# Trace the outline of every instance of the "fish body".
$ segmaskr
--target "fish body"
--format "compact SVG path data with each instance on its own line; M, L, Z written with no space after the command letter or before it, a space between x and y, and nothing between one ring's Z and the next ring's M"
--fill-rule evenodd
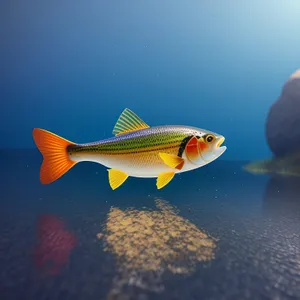
M135 177L157 177L162 172L172 171L174 169L163 162L158 153L165 153L183 158L186 162L181 170L175 168L175 173L179 173L198 168L199 166L189 161L186 156L185 148L190 138L194 136L199 136L205 134L196 128L183 126L161 126L144 129L110 138L105 140L94 143L72 146L68 149L70 158L78 162L87 161L91 161L99 163L109 168L113 168L120 169L125 172L130 176Z
M206 130L188 126L172 125L151 127L148 125L129 109L125 109L119 118L113 131L115 136L101 141L83 144L76 144L42 129L35 128L33 132L33 136L37 146L45 157L41 169L41 179L42 183L48 183L52 182L60 177L77 163L86 161L99 163L109 169L109 181L112 188L114 189L118 187L126 180L128 176L135 177L149 178L153 177L157 177L157 187L161 188L170 182L175 174L192 170L207 164L219 157L227 148L221 145L224 141L224 137L218 134Z

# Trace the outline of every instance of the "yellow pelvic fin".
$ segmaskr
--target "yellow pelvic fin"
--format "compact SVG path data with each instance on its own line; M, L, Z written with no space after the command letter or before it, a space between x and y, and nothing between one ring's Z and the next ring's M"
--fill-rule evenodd
M114 190L119 187L125 182L128 177L128 176L125 172L115 169L110 169L108 170L109 176L109 183L112 189Z
M171 172L173 171L169 172L163 172L158 175L156 185L158 189L160 189L167 185L173 178L175 174L175 172Z
M149 128L151 127L147 124L133 112L127 108L122 112L122 113L116 123L113 130L113 134L116 136L127 133L140 130L143 129Z
M159 155L163 161L166 165L172 168L177 168L175 169L181 170L184 164L184 159L178 156L170 154L164 153L159 153Z

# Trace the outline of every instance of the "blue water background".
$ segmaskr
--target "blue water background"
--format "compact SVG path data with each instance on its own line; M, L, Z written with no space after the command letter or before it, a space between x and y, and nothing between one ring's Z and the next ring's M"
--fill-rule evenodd
M298 0L281 1L263 0L139 1L69 1L5 0L0 2L0 192L0 300L79 300L113 299L106 296L118 285L116 256L103 250L103 244L96 237L105 224L111 207L142 210L155 208L155 199L159 198L177 207L182 217L196 225L202 231L217 239L214 259L198 263L194 273L186 276L165 273L161 282L165 290L159 293L131 286L119 290L115 299L147 300L276 299L300 299L300 223L299 180L295 178L279 178L247 174L241 169L248 161L271 156L265 139L264 126L269 108L279 96L284 82L300 65L299 13L300 5ZM167 187L158 191L154 179L129 178L119 189L112 191L108 183L106 168L94 163L80 163L52 185L42 185L38 179L42 157L34 145L31 133L34 126L47 129L75 142L89 142L112 136L112 129L120 113L126 107L130 108L150 125L182 124L203 128L225 135L228 149L222 157L205 167L176 176ZM66 221L66 227L76 235L78 242L70 254L69 260L57 276L44 276L33 260L33 251L38 243L38 220L44 213ZM52 233L43 237L61 245L60 238ZM46 252L53 251L53 244Z
M31 133L33 127L40 127L53 131L75 142L87 142L109 137L117 117L125 107L129 107L151 125L178 124L196 126L224 134L228 147L223 159L236 160L256 159L270 155L264 136L264 123L269 107L279 96L282 85L299 65L300 42L299 35L300 22L299 15L300 6L298 0L284 1L205 0L197 1L78 1L27 1L1 1L0 10L1 66L0 70L1 82L0 96L2 105L0 112L1 148L34 148Z

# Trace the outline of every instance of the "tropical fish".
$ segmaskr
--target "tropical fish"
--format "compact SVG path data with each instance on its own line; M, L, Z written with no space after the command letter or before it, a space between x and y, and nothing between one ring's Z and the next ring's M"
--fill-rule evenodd
M77 163L85 161L100 163L108 168L109 184L113 190L121 186L128 177L157 178L156 183L157 188L160 189L168 184L176 174L192 170L203 166L211 162L224 153L226 146L221 146L225 139L223 136L206 130L188 126L169 125L165 126L150 127L139 117L129 109L125 109L117 121L113 130L115 136L101 141L83 144L76 144L48 131L37 128L33 128L33 138L44 159L40 171L40 179L43 184L48 184L58 179Z

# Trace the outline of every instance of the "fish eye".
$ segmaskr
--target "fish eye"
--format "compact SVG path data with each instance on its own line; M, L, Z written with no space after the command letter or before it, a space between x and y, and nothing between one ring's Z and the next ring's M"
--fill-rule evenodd
M212 142L214 139L215 138L211 135L208 135L205 137L205 141L208 143Z

